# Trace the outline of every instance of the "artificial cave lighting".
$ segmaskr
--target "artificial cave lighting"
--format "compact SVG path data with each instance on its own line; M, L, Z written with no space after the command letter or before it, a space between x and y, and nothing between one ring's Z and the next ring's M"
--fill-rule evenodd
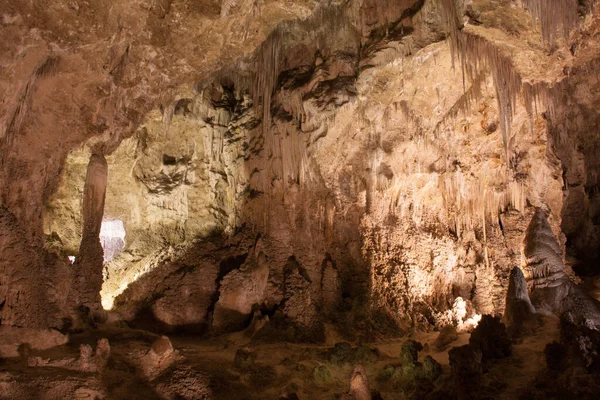
M104 264L114 259L125 247L125 239L126 233L123 221L118 219L110 219L108 220L103 220L101 225L100 240L104 253Z

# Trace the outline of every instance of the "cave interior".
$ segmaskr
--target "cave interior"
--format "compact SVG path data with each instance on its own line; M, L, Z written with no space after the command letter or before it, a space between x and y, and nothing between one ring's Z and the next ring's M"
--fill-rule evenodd
M600 1L588 0L0 0L0 399L15 399L358 400L453 399L600 399Z

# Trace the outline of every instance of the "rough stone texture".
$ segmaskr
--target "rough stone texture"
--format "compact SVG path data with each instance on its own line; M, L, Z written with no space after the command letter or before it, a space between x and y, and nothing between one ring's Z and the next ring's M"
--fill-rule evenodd
M290 259L287 264L284 270L284 292L282 312L286 319L295 327L299 329L300 335L309 337L313 336L317 340L322 337L323 333L322 318L318 313L317 306L311 296L311 281L306 271L295 259Z
M586 71L599 68L597 58L592 58L589 63L583 62L574 62L569 71L570 78L563 81L555 90L555 109L549 125L549 139L563 167L565 202L561 212L562 221L561 226L562 232L566 235L568 252L578 258L575 266L582 274L596 274L600 254L598 249L600 200L598 193L598 171L600 166L597 148L599 116L594 107L600 100L598 92L599 83L588 75ZM573 44L573 51L576 56L586 52L585 36L578 36Z
M160 375L164 371L173 365L180 357L177 351L175 351L168 337L166 336L162 336L153 343L147 354L140 359L140 368L143 374L148 380L152 380Z
M450 344L458 339L458 335L456 329L453 325L447 325L441 329L439 334L435 341L434 340L433 346L439 351L441 351L448 347Z
M90 345L81 345L78 369L79 369L85 372L101 372L107 365L110 355L110 345L107 339L103 338L98 341L95 351L94 353Z
M350 380L350 389L349 393L344 395L340 397L340 400L371 400L372 398L371 392L368 380L365 369L362 365L359 364L354 367Z
M522 271L519 267L514 267L510 274L510 279L506 299L506 307L501 321L507 326L511 334L518 334L526 325L530 325L535 319L535 309L531 303L527 290L527 284Z
M538 208L530 223L524 241L524 254L526 258L525 269L530 273L532 285L531 299L536 311L548 314L554 314L559 316L566 314L578 324L599 329L600 325L600 302L586 293L570 279L565 268L560 247L546 219L546 214Z
M238 256L247 254L251 245L244 237L228 240L219 237L209 241L200 241L170 249L157 257L156 264L151 266L149 272L143 275L118 296L115 302L115 312L123 319L147 328L154 329L172 330L179 327L203 332L209 324L209 311L217 299L220 268L234 268Z
M28 367L47 367L58 368L87 373L101 373L108 363L110 356L110 345L107 339L104 338L97 341L96 351L94 351L91 345L85 344L80 345L78 358L71 358L69 357L56 360L48 359L38 356L26 358Z
M25 328L19 328L4 326L0 328L0 357L4 358L11 357L17 357L20 355L19 351L21 346L25 346L30 349L39 350L43 350L62 345L68 342L69 337L55 330L48 329L46 330L37 330Z
M499 359L507 357L511 355L511 343L507 334L505 325L501 323L499 317L493 317L489 315L484 315L477 327L471 334L469 341L469 345L480 350L482 355L482 363L494 359Z
M583 366L589 371L598 373L600 370L600 334L597 328L590 324L588 325L577 320L572 314L567 312L561 318L560 326L561 330L561 344L569 348L574 356L575 363Z
M218 331L231 330L239 330L246 325L253 310L253 306L258 306L264 301L269 272L269 267L266 261L265 255L261 252L256 256L249 257L239 270L230 271L220 282L219 293L219 297L214 309L212 324L213 328Z
M64 327L63 315L67 305L65 293L69 293L72 276L66 260L60 258L46 251L41 240L37 238L27 238L26 230L13 214L5 208L0 207L0 324L7 326L41 329L50 327L60 329Z
M323 311L328 312L334 312L341 305L342 297L340 277L338 271L333 264L331 260L326 259L323 264L321 284L321 289L323 298L322 303Z
M83 192L82 213L83 226L81 243L78 256L74 264L75 272L70 294L70 302L73 307L83 307L92 312L100 310L101 304L100 291L102 287L102 268L104 257L103 249L100 242L100 233L104 210L108 171L108 167L104 156L100 154L92 154L87 169L86 179Z
M479 348L469 345L453 348L449 353L449 359L453 384L456 394L456 398L461 400L477 398L477 390L480 383L483 370L482 365L482 353Z
M599 56L597 15L590 16L566 42L547 47L525 11L510 2L460 2L369 0L323 2L135 0L110 7L105 0L92 0L84 7L75 1L0 4L3 64L0 86L5 94L0 115L1 240L0 289L3 326L58 326L69 306L55 292L83 296L73 303L97 308L97 285L104 277L103 303L131 322L148 315L168 328L208 324L220 315L222 305L244 296L229 284L244 275L243 260L225 261L248 253L248 241L260 236L269 271L260 297L254 283L248 286L251 295L239 309L248 319L255 304L307 335L319 338L324 316L337 307L361 321L352 327L372 333L383 327L432 329L460 296L479 313L503 313L510 271L523 258L520 243L536 206L549 211L548 227L558 238L561 226L572 249L590 249L597 242L595 233L597 97L595 67ZM123 220L128 233L127 247L101 271L96 234L87 236L85 163L89 154L105 154L108 170L105 216ZM562 243L549 243L550 258L562 261ZM77 255L76 267L90 265L80 271L69 269L65 255ZM463 49L441 42L448 36L452 45L461 37ZM449 4L458 15L445 16ZM26 299L19 293L36 293Z
M20 229L20 243L15 243L11 250L2 249L3 255L11 251L18 270L36 271L37 278L62 293L69 292L60 286L69 281L55 271L61 267L54 262L33 261L36 257L45 258L42 240L45 205L56 190L68 153L90 139L90 148L101 149L103 154L111 154L123 138L131 135L150 110L174 99L174 88L192 83L193 72L212 68L256 47L276 23L286 18L305 15L317 4L308 0L283 5L277 1L262 2L258 10L252 7L229 12L227 18L220 18L219 3L206 0L192 4L186 1L131 1L116 5L104 0L91 0L82 4L68 0L44 1L31 3L7 2L0 3L2 71L0 75L0 92L8 94L0 100L0 206L17 221L11 229ZM5 312L19 313L18 308L26 308L31 321L19 323L17 316L4 319L2 324L54 326L65 314L63 304L43 307L32 299L21 305L14 304L14 294L22 290L11 283L16 272L7 271L9 283L2 281L2 293L11 285ZM81 230L55 220L47 225L58 227L54 238L60 241L65 227L71 235L64 241L77 249ZM80 218L76 192L68 192L67 208ZM33 289L27 292L44 294L44 290ZM27 275L18 285L27 285ZM20 259L19 253L28 254L27 259ZM36 318L37 309L45 317ZM190 54L201 55L192 60Z
M157 380L155 388L156 392L163 398L173 398L189 400L202 399L209 399L213 396L214 392L210 385L210 377L206 374L196 370L194 368L188 367L169 371Z

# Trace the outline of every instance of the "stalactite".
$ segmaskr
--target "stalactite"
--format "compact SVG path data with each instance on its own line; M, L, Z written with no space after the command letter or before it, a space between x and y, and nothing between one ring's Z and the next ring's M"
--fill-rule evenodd
M261 106L263 130L267 137L269 144L271 144L271 138L268 134L271 121L271 101L277 80L279 69L281 50L284 33L283 29L276 29L258 49L256 59L254 63L254 70L256 74L252 91L254 108Z
M493 220L497 214L504 211L510 206L522 212L525 208L525 196L522 184L511 179L502 189L491 187L489 182L507 182L506 171L492 171L486 170L480 171L476 180L472 181L460 171L441 175L439 184L442 189L446 209L450 211L450 218L457 234L467 229L473 229L480 221Z
M522 95L522 80L509 58L504 55L497 46L485 39L475 34L458 30L457 15L454 0L442 0L444 21L449 32L450 45L453 60L458 58L461 64L464 86L467 77L473 82L481 74L487 70L491 71L496 90L500 116L500 124L506 156L507 166L509 157L508 150L508 141L511 136L511 127L513 115L516 105L517 95ZM526 105L528 112L533 107ZM530 99L523 96L525 100Z
M489 70L483 69L482 71L478 72L471 82L470 86L459 99L442 118L436 125L434 129L434 137L438 135L441 130L448 125L450 121L454 121L459 113L469 110L473 102L481 98L483 86L489 74Z
M450 43L453 68L455 65L455 59L458 58L463 69L463 80L464 78L464 58L460 51L461 47L459 34L461 26L458 14L456 8L455 0L441 0L442 19L445 26Z
M496 89L500 115L500 125L508 163L508 141L511 136L511 129L512 119L516 104L517 96L521 96L530 117L530 128L533 133L533 116L537 111L539 102L552 114L553 110L553 98L550 87L544 82L532 84L527 82L523 82L521 77L512 64L509 57L505 56L496 45L481 37L471 33L464 32L461 28L459 18L454 0L441 0L442 15L448 35L453 60L458 59L461 65L464 81L466 76L472 77L488 68L492 73ZM543 41L547 43L553 43L557 31L561 31L563 37L568 38L570 31L576 28L578 23L577 9L578 5L576 0L559 0L550 2L549 0L522 0L531 12L534 22L540 21Z
M10 148L13 145L14 139L21 128L32 102L32 96L37 80L43 78L56 72L60 59L54 56L48 56L36 67L19 95L17 99L17 103L10 119L4 131L0 137L0 165L4 165L7 159L7 155Z
M563 38L567 39L571 31L578 26L578 4L577 0L523 0L523 3L528 9L532 15L534 26L538 20L540 23L542 37L544 42L552 44L555 40L557 31Z
M393 103L396 109L400 108L401 113L408 122L413 129L412 130L417 133L417 138L420 139L427 140L429 136L425 135L425 129L423 128L423 124L420 117L415 113L411 110L408 104L405 100L401 100L401 101Z
M497 93L497 99L499 108L500 120L500 124L507 159L508 161L508 140L511 136L511 131L512 119L516 105L517 95L521 95L522 83L521 78L515 69L510 59L502 54L498 47L486 40L476 35L470 34L461 34L461 46L463 46L463 56L467 61L466 66L467 74L470 76L478 72L483 68L488 68L491 70Z

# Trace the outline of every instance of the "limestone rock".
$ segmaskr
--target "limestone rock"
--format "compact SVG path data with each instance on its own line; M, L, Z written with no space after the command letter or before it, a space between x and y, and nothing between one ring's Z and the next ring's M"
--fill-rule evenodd
M509 284L507 293L505 311L502 319L510 331L515 332L521 331L524 326L535 322L535 309L531 303L527 290L527 286L525 277L519 267L515 267L511 271Z
M441 329L439 334L435 341L434 340L433 346L439 351L441 351L448 347L450 344L458 339L458 334L455 327L452 325L446 325Z
M592 321L588 324L584 321L577 320L577 317L570 312L566 312L561 316L560 323L560 338L561 344L571 351L575 357L573 361L591 372L596 372L600 371L600 333Z
M477 327L471 334L469 341L469 345L479 349L481 351L482 359L484 362L489 360L503 358L511 355L511 343L507 334L505 325L501 323L499 317L493 317L489 315L484 315Z
M327 312L335 311L339 306L341 302L341 284L338 270L337 270L332 262L328 258L324 263L322 274L321 289L323 296L323 309Z
M91 346L83 344L80 347L80 356L74 368L86 372L101 372L105 367L110 357L110 345L107 339L103 338L98 341L95 352Z
M245 332L247 336L251 338L264 328L268 324L270 320L268 315L263 315L260 310L256 310L253 315L252 319L248 327Z
M340 396L340 400L371 400L372 396L368 380L365 369L362 365L359 364L355 366L350 379L350 391L346 394L341 397Z
M158 339L152 344L150 349L139 361L142 374L149 380L153 380L165 370L174 364L180 357L178 352L173 347L170 340L167 336L163 336Z
M331 383L332 379L331 373L328 367L324 365L320 365L315 367L312 373L312 379L314 383L320 386L325 386Z
M460 347L456 347L450 350L449 354L449 358L453 387L456 392L458 400L476 398L476 392L481 382L482 370L482 353L480 349L474 346L469 345L465 345Z
M287 321L298 329L298 339L305 338L311 340L318 340L324 336L324 330L322 317L318 314L315 302L312 297L311 292L312 281L300 263L292 256L288 261L284 270L284 295L282 311Z
M210 399L215 394L211 386L211 377L207 374L188 366L186 367L171 370L161 376L153 383L155 390L162 398L192 400L203 399Z
M4 358L15 357L19 357L19 347L26 346L31 349L36 350L44 350L63 345L67 343L69 339L68 336L52 329L40 330L24 328L17 328L3 325L0 329L0 357Z
M559 243L554 235L548 222L546 213L538 208L529 225L524 242L524 251L526 258L526 270L530 272L532 282L531 301L537 311L547 314L563 315L567 314L579 324L600 328L600 302L586 293L570 279L566 272Z
M177 329L181 329L201 333L206 331L210 323L209 313L216 300L220 269L231 260L245 259L239 256L239 252L232 244L246 249L248 245L245 234L233 238L215 237L210 240L201 240L154 255L152 262L157 264L151 270L141 276L116 297L113 310L123 320L133 325L148 329L168 332Z
M245 264L238 270L234 270L228 274L221 280L219 290L219 299L215 306L212 324L213 329L220 331L240 330L249 322L249 318L253 310L253 306L258 305L264 300L265 291L269 274L269 266L263 253L260 253L255 260L247 260Z
M73 358L70 357L57 359L45 359L41 357L28 357L27 362L29 367L52 367L89 373L101 373L108 363L110 356L110 344L106 338L103 338L98 341L95 351L89 344L81 344L79 350L79 358Z

